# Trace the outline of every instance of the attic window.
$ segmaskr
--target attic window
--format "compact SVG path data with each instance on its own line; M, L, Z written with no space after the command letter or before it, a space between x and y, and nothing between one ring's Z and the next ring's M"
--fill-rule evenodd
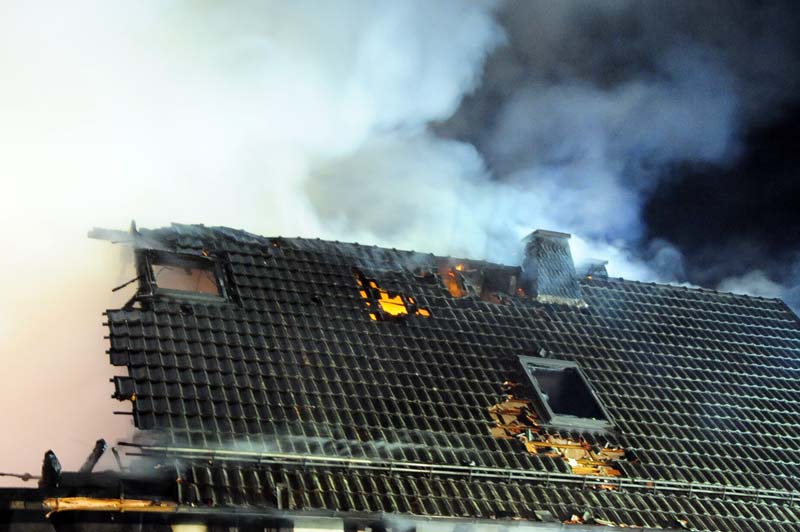
M179 298L199 298L215 300L224 300L225 294L218 263L212 259L204 256L177 254L160 251L150 251L147 256L152 289L155 294Z
M370 310L370 318L375 321L386 319L399 318L410 315L418 315L424 317L430 317L430 310L418 306L414 298L398 292L387 290L379 286L376 280L367 278L358 270L353 271L359 287L359 293Z
M542 417L548 425L570 429L604 430L612 428L611 419L601 402L577 364L571 361L555 360L534 357L520 356L520 360L538 395Z
M164 289L205 293L219 295L220 293L215 274L213 264L205 265L182 266L167 264L154 263L153 265L155 280L158 287Z

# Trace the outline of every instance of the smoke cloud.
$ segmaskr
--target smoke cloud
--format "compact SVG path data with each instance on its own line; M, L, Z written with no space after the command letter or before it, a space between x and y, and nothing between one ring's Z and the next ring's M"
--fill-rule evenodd
M789 1L733 2L581 1L554 3L534 0L506 2L498 17L507 31L509 46L499 48L487 62L484 81L477 92L466 97L455 116L433 127L439 135L472 143L483 157L494 181L529 189L531 198L521 202L537 207L513 214L528 221L541 216L545 222L586 239L589 253L610 258L610 271L628 277L632 267L639 277L663 281L686 281L682 254L667 241L650 241L642 214L643 207L661 186L682 175L687 167L725 168L736 164L745 146L747 132L781 117L789 104L796 104L800 78L800 37L792 28L798 24L798 12ZM781 296L791 298L791 286L799 284L780 275ZM736 253L716 257L717 264L738 262ZM674 208L675 225L683 227L680 206ZM595 250L599 245L612 246L611 257ZM716 194L727 194L724 182Z
M776 298L782 295L783 287L769 279L767 275L761 270L754 270L741 276L731 277L724 280L719 284L719 290L740 293L750 294L765 297Z
M747 128L773 119L794 96L800 80L794 34L785 2L685 3L575 1L571 2L515 1L504 3L498 13L508 40L490 56L478 91L467 95L455 115L419 131L394 131L371 140L355 153L313 169L306 185L309 199L322 220L342 234L356 234L363 240L518 263L518 239L537 226L573 232L573 251L579 261L590 257L608 258L612 275L668 282L686 282L681 252L667 241L648 241L641 209L661 182L672 179L685 165L735 165Z
M43 451L52 446L69 470L77 467L100 435L111 441L130 430L129 419L114 417L100 311L119 306L129 292L110 296L109 289L132 277L109 245L84 238L91 226L126 228L132 218L147 228L177 222L241 227L260 234L331 238L518 263L519 238L538 227L572 232L575 257L608 259L612 274L644 280L681 280L681 255L667 242L644 242L641 215L643 202L676 165L691 162L722 164L735 160L742 127L768 117L797 87L798 74L778 58L788 50L779 5L635 2L350 1L346 2L140 2L123 5L81 0L73 2L6 2L0 8L0 173L5 189L0 198L0 237L7 248L1 268L7 285L0 303L0 349L7 363L0 385L3 426L9 436L0 443L0 471L38 470Z
M134 275L122 271L115 249L84 237L93 225L124 229L134 217L141 226L154 227L175 221L227 225L262 233L348 238L320 220L303 187L312 168L323 170L326 162L350 156L375 138L419 130L429 121L446 119L480 80L483 60L505 37L492 15L493 2L436 2L204 2L139 2L122 6L93 1L4 3L0 9L0 149L0 174L6 189L0 197L0 234L6 250L1 268L6 285L0 307L0 347L6 363L1 382L2 423L7 436L0 445L0 471L38 471L44 450L52 446L67 469L77 469L97 438L127 436L131 418L111 416L113 408L128 409L112 401L101 311L121 305L130 292L112 296L109 290ZM326 200L335 205L338 192Z

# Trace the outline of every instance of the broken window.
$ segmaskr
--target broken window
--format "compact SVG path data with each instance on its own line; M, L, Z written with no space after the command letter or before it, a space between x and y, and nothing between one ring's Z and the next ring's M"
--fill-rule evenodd
M212 259L207 257L172 253L150 250L141 257L140 267L145 269L143 277L150 286L149 292L154 294L186 298L224 299L225 294L218 263Z
M568 361L521 356L520 360L537 393L542 408L540 413L546 424L566 428L597 430L610 429L612 425L608 414L576 363Z
M409 315L416 315L427 317L431 315L429 310L418 306L414 298L401 293L384 289L379 286L376 280L366 278L361 271L356 270L354 273L359 287L359 293L370 310L370 316L373 321L402 317Z

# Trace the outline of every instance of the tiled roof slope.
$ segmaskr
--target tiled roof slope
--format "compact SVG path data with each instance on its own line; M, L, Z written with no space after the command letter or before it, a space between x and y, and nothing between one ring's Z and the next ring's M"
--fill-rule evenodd
M608 522L657 527L687 526L702 530L796 530L798 525L800 420L800 321L781 301L623 280L580 278L579 283L585 306L543 304L529 297L509 297L499 304L472 297L454 298L435 277L418 275L422 270L436 271L433 255L316 240L264 238L225 228L175 225L141 234L176 251L197 254L204 250L224 265L230 302L219 304L154 299L137 308L108 310L112 364L128 366L129 378L116 379L118 397L133 399L135 425L164 438L148 452L181 456L183 502L195 505L280 507L298 509L535 519L544 510L561 520L587 512ZM502 400L503 381L526 382L517 357L541 355L578 362L614 421L616 431L598 434L572 434L599 446L607 444L628 450L616 487L571 473L564 460L529 453L518 439L494 439L488 408ZM361 297L353 267L387 288L411 296L432 315L375 322Z

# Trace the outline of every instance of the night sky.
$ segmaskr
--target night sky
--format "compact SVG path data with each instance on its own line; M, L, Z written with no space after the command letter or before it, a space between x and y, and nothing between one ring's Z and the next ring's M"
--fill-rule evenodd
M786 282L797 273L790 269L800 257L800 120L800 105L782 113L768 124L746 131L743 153L737 161L729 166L676 167L673 179L662 182L647 202L644 214L648 238L663 238L677 246L684 255L687 280L704 286L715 285L727 276L738 275L757 268L765 270L776 282Z

